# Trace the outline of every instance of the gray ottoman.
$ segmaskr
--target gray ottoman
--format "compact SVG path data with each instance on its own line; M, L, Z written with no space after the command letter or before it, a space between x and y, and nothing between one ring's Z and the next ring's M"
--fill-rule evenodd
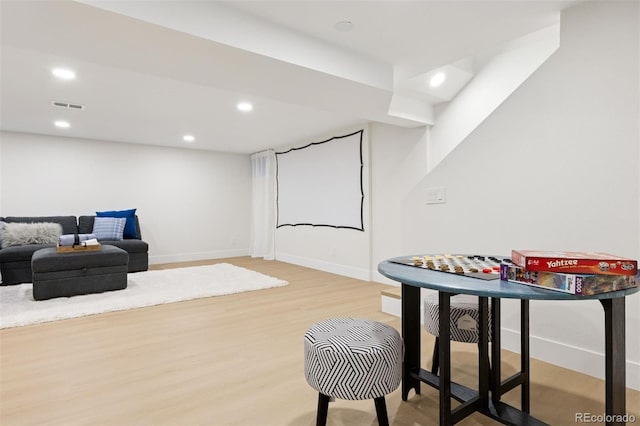
M58 297L67 297L123 289L127 288L128 253L120 248L108 245L102 245L101 250L70 253L58 253L55 247L51 248L40 249L33 254L31 262L32 270L33 294L35 300L43 300Z

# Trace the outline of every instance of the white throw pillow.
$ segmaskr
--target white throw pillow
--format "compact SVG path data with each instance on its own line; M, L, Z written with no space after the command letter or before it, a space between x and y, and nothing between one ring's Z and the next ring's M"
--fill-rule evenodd
M95 217L93 229L92 235L93 233L99 241L118 241L123 239L123 233L126 222L126 218L100 217Z
M13 246L32 244L56 244L63 230L61 225L57 223L44 222L32 223L15 223L5 223L3 227L0 231L2 235L0 239L2 240L1 244L2 248Z

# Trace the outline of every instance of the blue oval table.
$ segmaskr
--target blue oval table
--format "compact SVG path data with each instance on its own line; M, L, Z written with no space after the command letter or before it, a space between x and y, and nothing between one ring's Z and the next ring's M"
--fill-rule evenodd
M379 272L390 279L400 282L402 291L402 333L405 345L402 387L402 398L405 402L411 389L420 395L420 383L425 383L438 389L440 394L439 415L441 425L452 425L474 412L480 412L504 424L521 425L545 425L530 415L529 370L529 300L599 300L604 308L605 340L605 417L607 425L625 425L625 395L626 391L625 364L625 297L638 291L639 287L587 296L569 294L500 280L486 280L410 266L405 263L413 256L404 256L383 261L378 266ZM479 363L478 386L476 390L451 382L450 333L450 297L456 294L466 294L479 296ZM521 300L521 367L519 372L505 380L501 380L500 355L500 302L503 298ZM420 314L421 288L436 290L439 295L439 323L440 343L439 348L440 374L436 375L420 367ZM517 409L501 401L501 395L521 385L521 408ZM489 297L491 301L492 328L488 330L489 306ZM462 403L451 410L451 397ZM491 333L491 360L489 356L489 333Z

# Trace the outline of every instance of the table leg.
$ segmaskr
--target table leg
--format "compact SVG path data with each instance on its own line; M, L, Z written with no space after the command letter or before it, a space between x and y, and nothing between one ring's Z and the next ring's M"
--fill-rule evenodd
M521 372L522 376L521 393L521 408L523 412L530 413L530 352L529 309L529 300L521 300Z
M484 410L488 410L489 404L489 384L491 380L490 377L489 348L488 311L488 301L487 297L479 297L479 353L478 357L479 365L479 373L478 392L480 400L480 405Z
M402 400L406 402L410 390L414 389L416 394L420 394L420 379L411 376L410 371L420 369L421 353L421 343L420 334L421 330L420 313L420 305L421 297L420 288L402 283L402 289L401 299L402 307L402 333L404 344L404 350L402 386Z
M491 354L491 393L492 401L495 403L499 402L501 398L501 341L500 324L501 326L500 307L500 298L491 298L491 308L492 322L491 331L492 335Z
M439 394L440 398L439 405L440 413L439 411L440 425L444 426L448 426L452 424L451 401L451 371L450 342L450 300L451 294L444 292L439 292L439 360L440 364L439 371Z
M626 409L626 403L625 398L626 392L625 353L625 298L617 298L613 299L601 299L600 301L604 309L605 317L605 370L606 392L605 413L607 417L607 426L612 425L623 425L627 422L623 421Z

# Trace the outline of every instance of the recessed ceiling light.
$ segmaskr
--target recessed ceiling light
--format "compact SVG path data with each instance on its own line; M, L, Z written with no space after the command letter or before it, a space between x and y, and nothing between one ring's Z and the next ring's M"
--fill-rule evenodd
M61 79L68 80L74 79L76 76L74 71L68 69L60 68L55 68L53 69L52 70L52 74L57 77Z
M66 121L59 120L54 122L54 125L59 128L68 128L70 127L70 123Z
M430 80L430 85L431 87L435 87L439 86L445 81L446 77L445 73L441 72L437 72Z
M245 112L252 111L253 107L251 103L245 102L241 102L237 104L237 109Z
M187 134L189 135L183 135L183 140L186 142L191 142L195 141L195 137L192 135Z
M352 30L354 27L354 23L351 21L341 21L334 24L334 28L339 31L343 32L347 32Z

